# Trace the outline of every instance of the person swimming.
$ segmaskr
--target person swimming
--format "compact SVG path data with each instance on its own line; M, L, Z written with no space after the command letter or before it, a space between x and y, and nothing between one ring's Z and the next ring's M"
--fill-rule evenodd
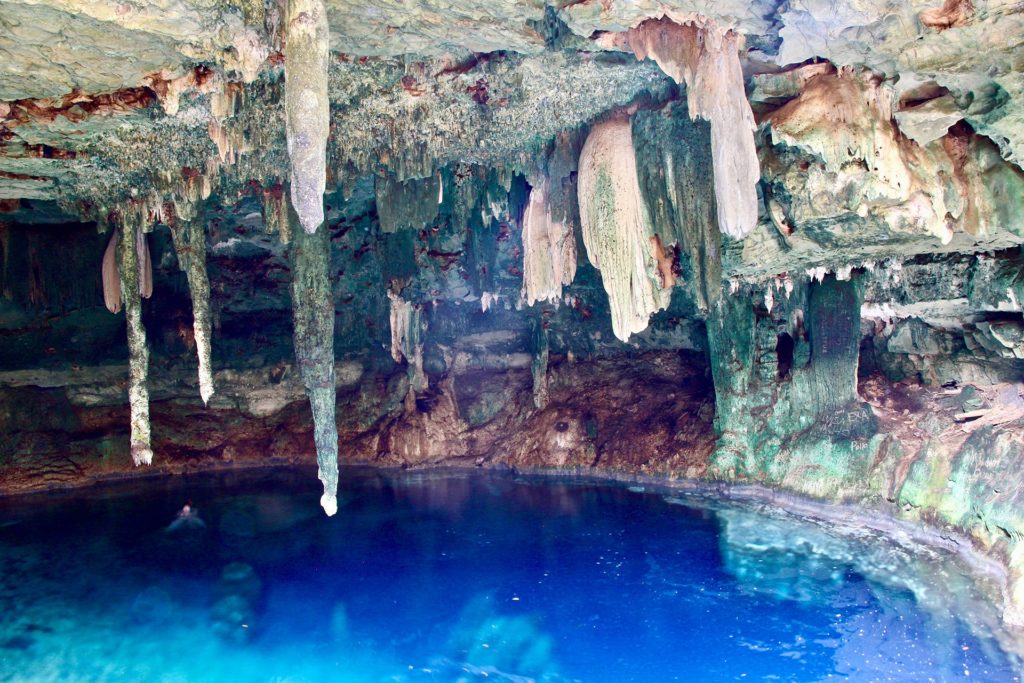
M206 529L206 523L199 517L197 509L192 506L192 501L188 500L184 506L177 512L176 517L168 526L164 531L173 532L189 529L190 530Z

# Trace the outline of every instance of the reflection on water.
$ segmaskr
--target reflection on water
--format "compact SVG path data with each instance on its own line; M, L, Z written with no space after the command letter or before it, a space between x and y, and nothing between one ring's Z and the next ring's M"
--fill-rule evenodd
M523 481L496 475L410 475L357 471L347 473L336 518L319 515L316 480L304 472L227 475L136 483L67 494L0 500L0 680L313 681L447 681L942 680L1016 680L1016 660L999 648L998 616L954 563L935 551L910 549L866 533L838 533L825 525L651 492L577 482ZM186 502L200 523L174 524Z

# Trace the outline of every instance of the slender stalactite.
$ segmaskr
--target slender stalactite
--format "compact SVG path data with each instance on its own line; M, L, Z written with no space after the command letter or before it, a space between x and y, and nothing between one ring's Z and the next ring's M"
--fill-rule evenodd
M326 183L326 148L329 132L328 68L329 34L326 9L322 0L287 0L285 61L286 66L285 104L287 144L291 165L291 196L293 205L306 232L313 233L324 220L323 199Z
M117 230L112 229L110 239L104 253L101 270L105 306L110 312L116 314L120 312L123 305L120 280L117 263L117 246L119 238L119 234Z
M201 398L206 405L215 391L213 380L211 362L211 340L210 288L206 266L206 249L204 225L198 219L189 221L179 221L170 229L180 268L186 275L193 305L193 327L198 363L198 373Z
M335 315L329 271L330 263L330 231L325 229L312 234L299 230L294 230L289 252L292 275L291 288L293 319L293 336L296 359L311 407L314 425L314 437L317 454L318 474L324 488L321 505L330 517L337 512L338 456L338 436L336 420L336 390L334 352L334 329ZM289 211L290 218L297 219L294 211Z
M148 261L149 254L138 216L129 210L125 216L116 253L127 323L129 358L130 445L133 462L137 465L150 465L153 458L149 411L149 396L147 382L149 356L145 330L141 315L141 300L146 276L140 265L140 251L144 261ZM152 290L151 280L148 289Z

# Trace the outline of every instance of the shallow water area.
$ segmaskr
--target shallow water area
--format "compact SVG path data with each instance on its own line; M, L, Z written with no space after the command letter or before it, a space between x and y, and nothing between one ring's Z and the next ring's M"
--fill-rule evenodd
M153 680L158 681L509 681L880 680L1018 680L1019 661L1001 646L1011 642L975 581L946 552L891 543L876 533L851 534L751 505L726 504L639 487L483 473L415 474L366 470L343 471L337 517L327 518L319 510L317 481L308 472L291 470L208 475L119 483L72 492L0 499L0 679L15 681ZM175 515L189 501L195 516L181 520Z

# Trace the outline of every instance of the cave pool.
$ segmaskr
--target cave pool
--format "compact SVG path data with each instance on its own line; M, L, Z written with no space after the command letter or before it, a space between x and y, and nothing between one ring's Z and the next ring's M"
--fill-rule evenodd
M305 471L271 470L143 479L66 492L0 498L0 681L885 681L1019 681L1020 662L1014 638L1000 630L997 611L982 595L988 588L947 551L894 540L878 532L846 530L751 503L722 503L657 487L476 472L421 473L343 469L337 516L327 519L319 509L317 481ZM177 518L187 502L192 515Z

